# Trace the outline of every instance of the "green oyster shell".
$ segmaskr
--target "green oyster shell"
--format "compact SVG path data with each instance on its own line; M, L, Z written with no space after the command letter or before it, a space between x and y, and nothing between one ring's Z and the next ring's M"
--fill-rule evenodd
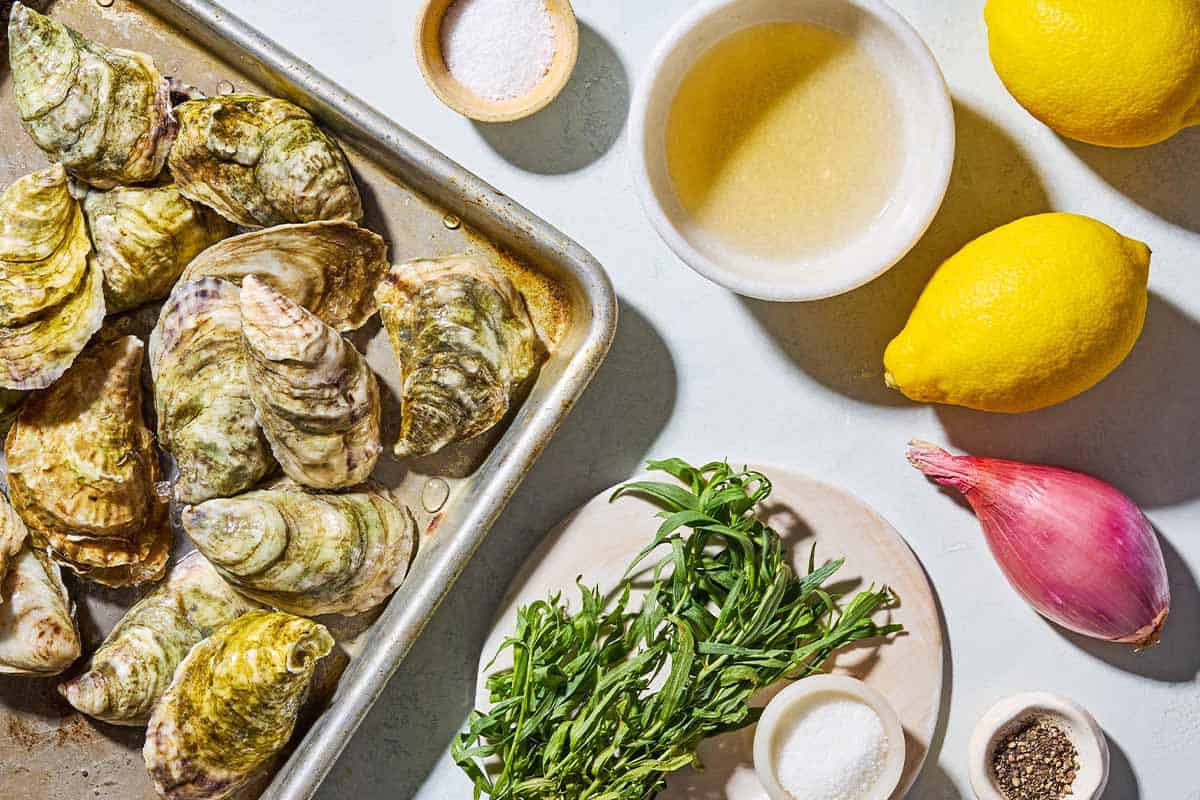
M149 343L150 366L154 382L159 444L175 458L179 474L174 489L177 500L192 505L212 498L234 495L257 484L274 466L267 443L255 419L242 344L239 288L230 282L207 278L177 285L163 307Z
M191 262L180 279L186 282L205 276L220 278L240 285L245 276L253 275L312 312L329 325L342 332L357 329L378 309L373 292L390 268L386 245L381 237L351 222L333 221L279 226L230 238L211 247Z
M511 395L539 366L542 350L522 296L503 273L481 260L464 255L444 259L411 261L394 267L376 291L381 313L401 368L402 398L401 434L395 448L396 455L425 455L488 430L503 419L509 408Z
M193 646L212 634L221 626L260 606L232 590L200 553L192 553L174 566L167 580L129 609L92 656L85 672L58 687L60 693L76 710L98 719L118 725L145 725L149 720L151 712L168 687L178 666Z
M251 389L257 420L285 474L300 484L319 489L348 488L368 479L380 454L380 397L376 379L363 357L347 339L307 310L253 276L246 277L241 290L242 330Z
M59 568L42 553L35 551L27 541L9 565L7 571L0 579L0 673L33 676L53 676L66 670L81 655L81 644L74 616L73 607Z
M90 246L82 212L68 190L66 174L60 164L19 178L0 195L0 326L14 326L27 322L64 301L79 285L85 273Z
M314 494L285 483L282 487L250 492L235 498L212 500L183 511L183 528L196 546L236 589L268 605L306 616L361 613L380 604L403 582L415 545L415 524L411 515L370 485L348 494Z
M166 297L188 263L207 247L233 234L234 226L209 209L184 197L174 185L153 187L120 187L107 191L90 191L83 202L94 251L93 257L103 274L107 313L118 313Z
M188 101L174 109L181 128L169 156L169 166L183 194L216 210L219 214L244 227L261 227L318 220L360 220L363 214L360 196L346 160L336 141L321 130L306 111L287 101L244 93Z
M0 388L22 391L47 387L63 374L102 323L105 309L97 275L87 265L91 248L82 211L69 192L66 173L60 164L19 178L0 195ZM11 407L12 394L5 397Z
M182 662L160 703L154 708L147 730L143 756L158 793L169 800L218 800L229 796L265 769L290 738L311 684L318 661L332 650L335 641L321 624L280 612L252 611L218 629L213 635L196 645Z
M146 54L107 47L91 41L59 22L15 2L9 18L8 35L14 94L24 128L50 160L63 164L73 175L99 188L153 180L161 172L177 127L170 108L169 85Z
M4 496L0 494L0 580L2 580L12 559L19 554L28 537L28 532L27 528L15 510ZM4 597L0 597L2 603Z
M56 384L29 397L7 437L5 447L11 500L38 546L48 548L54 558L77 573L110 586L136 585L162 576L173 535L167 521L167 499L158 492L160 473L152 435L142 419L141 371L144 345L136 337L127 336L89 346Z

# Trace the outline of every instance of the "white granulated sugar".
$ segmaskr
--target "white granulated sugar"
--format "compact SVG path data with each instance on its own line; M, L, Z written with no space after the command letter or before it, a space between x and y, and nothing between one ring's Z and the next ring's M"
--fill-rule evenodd
M868 795L882 772L886 756L887 738L881 719L869 706L847 695L830 693L816 695L807 702L790 711L781 721L774 738L775 771L781 787L796 800L861 800Z
M554 24L543 0L456 0L446 12L441 28L441 45L443 58L452 76L474 94L492 101L509 100L529 93L547 74L556 51Z

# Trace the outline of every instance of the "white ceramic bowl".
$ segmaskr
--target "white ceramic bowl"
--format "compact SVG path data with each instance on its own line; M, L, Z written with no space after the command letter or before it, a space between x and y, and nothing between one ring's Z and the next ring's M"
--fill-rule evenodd
M996 746L1019 726L1033 717L1044 717L1057 724L1068 736L1078 751L1079 768L1072 789L1071 800L1100 800L1107 784L1109 769L1109 751L1105 735L1092 715L1075 702L1063 697L1043 692L1017 694L999 701L977 723L968 747L968 772L973 791L978 800L1005 800L996 783L991 765Z
M776 738L782 723L786 721L790 712L819 695L837 695L848 696L863 703L872 709L882 721L888 745L883 771L871 793L859 800L888 800L898 784L904 769L906 748L904 731L898 715L884 696L861 681L847 676L837 675L817 675L796 682L782 691L769 702L757 724L753 747L754 767L760 781L772 800L792 800L792 796L782 788L777 778L775 757Z
M953 163L955 136L952 104L940 68L924 42L906 20L880 0L702 0L671 29L657 47L637 89L631 110L631 156L635 183L649 217L662 238L681 259L705 277L740 294L768 300L793 301L821 299L850 291L884 273L908 252L928 228L944 197ZM735 256L714 250L688 231L687 214L674 192L667 162L665 133L671 105L684 77L707 50L730 34L758 24L784 21L810 22L852 36L876 58L892 82L903 122L904 160L891 203L872 226L847 246L791 266L772 270L770 279L761 277L763 270L752 266L754 257L747 255L741 270Z

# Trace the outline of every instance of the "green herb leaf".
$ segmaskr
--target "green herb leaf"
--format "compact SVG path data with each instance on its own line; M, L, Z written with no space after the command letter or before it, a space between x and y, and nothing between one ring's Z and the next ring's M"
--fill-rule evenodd
M771 492L771 483L762 473L735 470L722 461L696 468L677 458L649 463L684 484L640 481L619 488L611 499L637 494L660 505L662 522L646 548L632 561L608 604L598 588L580 585L579 611L570 612L558 594L518 610L516 630L500 648L512 651L514 666L488 677L491 710L474 712L452 746L452 756L475 785L474 796L507 800L645 800L664 788L667 774L697 762L696 750L703 739L755 723L761 711L748 705L753 694L783 678L799 679L819 671L834 651L853 642L898 633L900 625L876 625L871 616L894 599L887 588L860 592L842 607L824 587L844 563L839 559L818 567L810 553L808 574L799 578L789 566L780 536L752 513ZM638 611L629 610L633 576L641 570L653 576Z

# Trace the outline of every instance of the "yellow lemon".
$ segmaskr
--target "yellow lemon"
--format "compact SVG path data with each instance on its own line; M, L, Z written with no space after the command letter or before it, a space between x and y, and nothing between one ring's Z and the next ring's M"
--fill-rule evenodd
M1087 217L1068 213L1049 213L1026 217L996 229L971 242L939 267L920 297L903 331L889 344L884 357L887 383L915 401L960 405L984 411L1020 413L1058 404L1096 385L1125 359L1140 335L1146 314L1150 250L1145 244L1124 237L1105 224Z
M1185 127L1200 124L1200 2L1196 0L987 0L984 13L988 29L990 56L998 74L1015 99L1033 115L1061 135L1092 144L1115 147L1138 147L1162 141Z

